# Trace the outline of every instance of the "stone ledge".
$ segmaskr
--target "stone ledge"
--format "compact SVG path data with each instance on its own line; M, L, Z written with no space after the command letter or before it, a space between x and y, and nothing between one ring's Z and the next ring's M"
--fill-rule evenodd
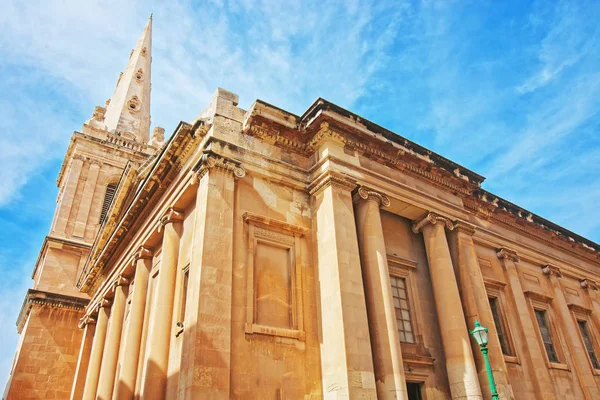
M29 289L26 295L16 323L18 333L20 334L33 305L43 305L55 308L61 308L79 311L83 311L89 302L89 300L82 298L37 290L33 289Z

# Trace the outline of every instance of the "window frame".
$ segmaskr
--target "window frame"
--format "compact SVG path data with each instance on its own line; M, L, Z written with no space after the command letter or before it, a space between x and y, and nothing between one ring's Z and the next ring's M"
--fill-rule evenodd
M387 254L389 276L404 279L406 288L407 297L409 308L409 312L414 340L412 343L408 342L399 341L403 350L420 347L423 345L423 341L421 332L418 326L422 326L422 321L419 320L421 314L417 311L419 306L414 286L414 273L416 273L417 262L394 255ZM390 291L391 289L391 280L390 282Z
M569 307L573 316L574 321L576 325L581 344L586 353L588 361L594 375L600 375L600 368L596 368L593 363L583 337L579 324L579 322L583 322L586 324L587 332L590 337L591 344L593 348L594 354L599 365L600 365L600 345L597 338L600 337L593 322L592 323L591 316L592 310L580 306L575 304L568 304Z
M509 312L510 308L505 296L504 289L506 285L504 282L492 280L488 278L484 278L484 284L492 318L493 320L493 314L491 309L490 298L496 299L498 303L500 315L499 316L504 329L504 335L506 340L506 344L510 350L512 354L504 354L504 350L500 349L506 362L520 364L519 357L516 344L515 345L514 335L509 322ZM494 326L497 323L494 319ZM496 330L499 328L496 325Z
M552 299L551 297L538 293L530 291L525 291L530 303L531 315L533 322L537 328L536 332L541 349L546 357L545 358L548 368L566 370L570 371L563 348L563 343L556 324L551 305ZM558 359L558 362L551 361L547 353L539 325L535 313L536 310L545 312L546 320L551 337L553 346Z
M246 268L246 289L247 293L246 304L246 314L245 333L249 335L256 334L278 336L284 338L295 339L299 341L305 341L303 301L303 261L301 255L301 239L309 229L248 212L242 216L246 223L248 234ZM286 328L262 325L257 322L257 307L255 274L257 250L259 242L289 250L290 278L291 328Z

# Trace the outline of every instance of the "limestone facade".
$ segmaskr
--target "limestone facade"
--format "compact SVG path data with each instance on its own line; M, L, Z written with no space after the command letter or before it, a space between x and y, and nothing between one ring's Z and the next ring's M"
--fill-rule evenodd
M53 230L46 242L19 322L22 336L6 398L135 399L491 399L483 356L469 333L477 319L489 329L490 360L501 399L599 399L600 377L600 246L481 189L483 177L321 98L300 117L258 100L247 111L238 106L238 95L219 88L206 108L192 123L181 122L166 143L156 147L145 132L111 142L114 130L87 122L82 133L75 133L59 181L61 193ZM117 174L116 191L103 221L98 225L106 186ZM144 35L130 60L151 50ZM69 338L65 344L50 340L49 335Z

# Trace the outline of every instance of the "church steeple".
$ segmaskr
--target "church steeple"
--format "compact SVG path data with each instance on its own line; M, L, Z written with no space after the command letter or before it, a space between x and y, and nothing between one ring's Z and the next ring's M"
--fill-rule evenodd
M119 133L123 136L145 144L149 142L150 112L151 66L152 20L151 16L136 46L132 51L126 69L121 73L114 92L106 108L104 123L109 131Z

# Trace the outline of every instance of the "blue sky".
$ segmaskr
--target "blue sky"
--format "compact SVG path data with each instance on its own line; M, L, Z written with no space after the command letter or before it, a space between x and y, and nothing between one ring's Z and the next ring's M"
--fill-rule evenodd
M152 89L152 122L172 132L179 120L191 121L208 102L214 89L221 86L240 95L240 105L247 108L257 97L300 115L317 97L326 98L488 177L483 187L513 202L596 242L600 241L600 218L596 207L600 202L600 24L600 1L498 1L310 1L252 0L187 2L101 1L0 1L0 159L0 383L7 377L17 339L15 323L38 251L49 228L57 193L55 179L71 135L112 93L116 80L150 13L154 13Z

